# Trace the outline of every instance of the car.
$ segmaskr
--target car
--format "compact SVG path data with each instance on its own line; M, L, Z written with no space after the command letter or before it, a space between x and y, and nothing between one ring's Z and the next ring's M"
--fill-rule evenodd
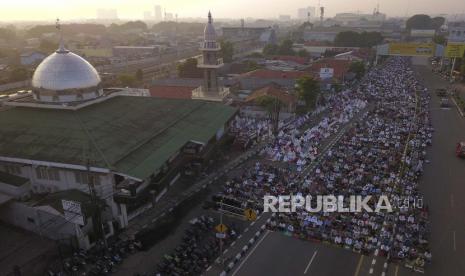
M465 158L465 141L460 141L462 142L458 142L456 146L456 156L458 157Z
M445 97L447 94L447 89L445 88L440 88L436 89L436 95L440 97Z
M450 107L450 103L448 99L446 98L441 98L440 103L440 107L443 108L448 108Z

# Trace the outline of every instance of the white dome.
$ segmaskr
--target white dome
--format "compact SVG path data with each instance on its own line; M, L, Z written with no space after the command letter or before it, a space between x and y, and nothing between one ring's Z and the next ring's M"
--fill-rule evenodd
M96 87L100 84L101 80L99 75L95 68L91 64L81 57L62 48L49 56L41 62L35 71L32 80L32 87L39 89L43 89L55 91L59 91L73 89L80 89Z
M208 22L205 27L204 32L204 40L207 41L216 41L216 32L213 26L212 21L212 17L210 12L209 11L208 18Z

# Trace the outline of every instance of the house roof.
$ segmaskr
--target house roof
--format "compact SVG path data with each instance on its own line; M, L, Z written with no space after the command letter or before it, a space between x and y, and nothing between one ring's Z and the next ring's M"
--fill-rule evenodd
M89 153L94 167L107 168L140 179L147 179L184 145L191 140L207 143L234 114L237 109L220 104L201 101L167 99L144 97L119 96L75 111L17 107L0 112L0 156L85 166L84 149Z
M326 58L314 62L311 65L307 70L316 74L319 73L320 69L323 68L333 68L334 70L334 77L339 78L340 78L349 71L351 61L347 60L339 60L331 58Z
M80 203L81 207L82 214L87 216L93 214L96 210L92 202L92 199L90 195L82 191L74 189L70 189L66 190L60 191L54 193L50 193L43 195L40 199L34 198L32 200L38 200L34 202L34 206L49 206L57 211L62 214L64 214L62 200L74 201ZM104 200L98 199L102 204L104 204Z
M160 85L156 85L151 87L150 88L149 90L152 97L164 98L179 99L191 99L192 97L192 93L193 87L191 86L176 86Z
M201 78L168 78L166 79L157 79L152 81L152 85L167 86L178 86L195 87L199 87L202 83L203 79Z
M276 60L289 61L297 63L303 65L308 63L308 58L296 56L291 56L283 55L281 56L273 56L273 60Z
M295 96L290 94L285 90L278 85L274 83L271 83L271 84L256 90L252 93L246 98L245 102L249 102L254 101L259 98L265 96L269 96L278 98L280 101L286 104L292 104L296 102L297 100Z
M25 178L11 174L4 172L0 171L0 182L3 183L12 185L17 187L21 186L25 184L29 181L27 178Z
M258 69L241 75L241 77L257 78L270 79L296 79L305 76L310 76L312 75L307 72L303 71L278 71L266 69Z

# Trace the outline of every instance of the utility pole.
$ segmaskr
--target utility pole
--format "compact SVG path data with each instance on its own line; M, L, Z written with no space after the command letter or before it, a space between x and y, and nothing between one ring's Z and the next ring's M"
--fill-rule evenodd
M220 257L221 265L224 265L223 248L223 240L224 239L220 238L220 247L219 245L220 251ZM220 202L220 210L221 208L220 217L220 225L224 224L223 223L223 197Z
M456 60L457 59L455 56L454 58L451 69L450 76L451 81L452 81L453 73L455 68Z
M103 239L102 240L106 249L108 247L104 229L101 215L100 200L97 196L95 192L95 187L94 176L91 171L90 166L91 168L91 159L88 155L86 159L86 165L87 169L86 171L87 177L87 182L89 190L89 194L91 199L91 204L92 208L95 213L92 217L93 219L93 225L94 231L99 239Z

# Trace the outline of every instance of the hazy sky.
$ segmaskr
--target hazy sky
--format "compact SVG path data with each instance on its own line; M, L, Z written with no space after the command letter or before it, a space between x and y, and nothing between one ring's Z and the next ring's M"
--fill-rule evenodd
M80 18L96 18L96 9L101 8L117 9L119 18L126 18L141 19L144 11L152 11L155 4L160 5L169 12L176 13L181 17L204 17L210 9L215 17L228 18L240 18L244 17L267 18L276 17L280 14L286 14L296 17L298 7L313 6L318 6L319 0L0 0L0 21L15 20L52 20L59 16L63 21ZM465 13L465 0L379 0L380 10L390 16L400 16L411 15L415 13ZM321 0L321 6L325 7L327 16L332 16L338 12L372 12L378 2L378 0Z

